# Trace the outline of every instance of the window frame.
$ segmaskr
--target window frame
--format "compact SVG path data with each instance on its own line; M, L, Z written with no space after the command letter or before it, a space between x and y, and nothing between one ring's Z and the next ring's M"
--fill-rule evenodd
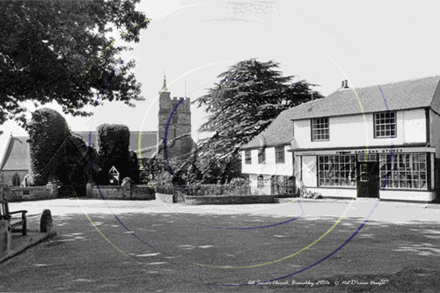
M317 156L317 186L325 188L357 188L357 178L358 174L357 167L357 155L333 155L321 155ZM348 164L349 168L345 168Z
M426 191L431 190L430 181L431 174L430 169L430 159L429 153L420 152L416 153L403 153L393 154L393 158L390 160L391 154L379 154L379 185L382 190L411 190Z
M252 163L252 155L251 150L246 150L244 151L245 153L244 158L246 166L247 165L253 164Z
M21 179L19 174L17 172L13 174L11 178L13 188L14 187L20 187L21 183Z
M397 112L395 111L387 111L385 112L378 112L373 114L373 126L374 138L376 139L380 139L385 138L383 139L392 138L397 138ZM390 122L390 118L394 118L393 126L394 124L394 136L392 136L392 132L393 130ZM390 131L390 135L386 136L378 135L381 131L385 132ZM379 126L384 126L384 130L378 129L376 128ZM378 124L377 120L379 121L383 120L387 122L384 123L380 123ZM394 117L390 117L392 113ZM384 115L385 113L384 117L378 115ZM386 127L391 127L390 129ZM376 117L379 116L378 118Z
M275 163L278 164L284 164L285 162L285 147L283 146L277 146L279 147L275 147ZM280 154L282 154L282 160L280 160Z
M266 153L264 148L260 149L258 149L258 164L266 164Z
M311 128L310 126L311 132L311 141L314 142L329 141L330 139L330 130L329 117L320 117L318 118L312 118L310 124L311 122ZM325 132L327 129L327 133L326 138L320 138L320 136L325 135L321 132ZM316 128L318 127L315 127L321 125L327 125L327 127L322 127ZM315 131L317 132L317 136L315 138ZM319 120L324 120L324 122L320 122Z

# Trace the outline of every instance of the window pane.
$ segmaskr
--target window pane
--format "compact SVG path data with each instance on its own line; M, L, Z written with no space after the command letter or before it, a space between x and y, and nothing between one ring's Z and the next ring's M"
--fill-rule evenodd
M395 112L385 112L383 113L376 113L375 116L375 136L378 137L394 137L396 132L396 125Z

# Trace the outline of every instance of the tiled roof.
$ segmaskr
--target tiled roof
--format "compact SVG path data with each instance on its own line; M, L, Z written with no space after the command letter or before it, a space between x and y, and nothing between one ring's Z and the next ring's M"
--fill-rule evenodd
M24 136L16 137L11 136L5 150L2 163L0 170L30 170L29 153L28 145L27 141L28 137Z
M158 133L157 131L142 132L138 131L131 131L130 140L130 150L131 150L135 151L139 149L143 149L149 147L156 146ZM139 142L141 143L140 148L139 146Z
M148 131L144 132L136 131L130 131L130 142L129 149L135 151L149 147L156 146L157 142L157 131ZM75 131L75 133L79 134L83 139L89 146L89 138L92 146L98 147L96 131ZM139 139L142 147L139 148Z
M379 85L372 86L361 88L338 90L306 109L297 109L296 107L288 110L291 118L295 120L356 114L393 110L398 110L427 107L430 107L439 84L440 76L429 77Z
M151 159L152 158L157 154L157 146L153 146L149 147L139 150L136 151L136 154L139 158L139 152L141 153L140 157L145 158Z
M293 124L291 120L297 120L324 117L339 116L391 110L399 110L415 108L430 107L436 108L440 105L435 105L433 99L436 94L440 96L440 89L438 89L440 76L429 77L361 88L337 90L325 98L304 103L284 111L260 134L247 144L241 147L241 149L246 149L289 144L293 137Z
M280 113L278 117L261 133L252 140L247 144L241 147L241 149L245 149L265 147L270 147L280 145L284 145L289 144L293 137L293 124L291 120L292 116L290 115L290 111L294 109L298 111L304 111L306 108L316 104L319 100L314 100L299 105L293 108L288 109Z

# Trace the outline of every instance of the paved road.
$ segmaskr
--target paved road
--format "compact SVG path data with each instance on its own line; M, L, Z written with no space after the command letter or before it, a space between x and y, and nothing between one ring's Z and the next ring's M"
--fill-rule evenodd
M433 290L440 286L437 279L440 268L439 220L440 206L372 201L361 202L341 201L325 202L285 200L280 204L204 206L165 205L158 201L114 201L62 199L54 200L11 204L11 209L26 208L30 215L39 213L46 208L51 209L58 237L31 249L0 266L0 291L31 292L170 292L277 291L309 291L324 292L341 290L397 292L420 289ZM254 281L275 280L270 284L248 286ZM31 229L37 226L37 216L30 224Z

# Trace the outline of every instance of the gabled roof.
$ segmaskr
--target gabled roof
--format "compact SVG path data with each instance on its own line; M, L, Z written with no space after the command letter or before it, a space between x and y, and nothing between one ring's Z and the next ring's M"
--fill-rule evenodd
M303 111L307 108L315 104L321 100L314 100L299 105L293 108L288 109L280 113L278 117L261 133L258 135L247 144L241 147L242 150L247 149L267 147L286 145L290 143L293 138L293 124L291 120L292 118L290 114L291 110L295 109L298 111Z
M10 136L8 143L5 149L5 153L3 155L3 159L1 163L0 170L30 170L29 154L29 150L27 141L28 137L24 136L14 137L15 136Z
M318 102L305 109L297 109L297 107L288 110L292 120L297 120L324 117L340 116L385 111L389 111L409 109L431 107L435 95L438 90L440 76L430 77L415 79L398 82L353 89L344 89L338 90Z
M298 120L322 117L340 116L375 112L399 110L430 107L437 111L440 111L440 90L439 88L440 76L435 76L398 82L353 89L342 89L336 91L325 98L304 103L284 111L260 134L247 144L241 147L242 150L247 149L266 147L289 144L293 137L293 124L291 120Z

